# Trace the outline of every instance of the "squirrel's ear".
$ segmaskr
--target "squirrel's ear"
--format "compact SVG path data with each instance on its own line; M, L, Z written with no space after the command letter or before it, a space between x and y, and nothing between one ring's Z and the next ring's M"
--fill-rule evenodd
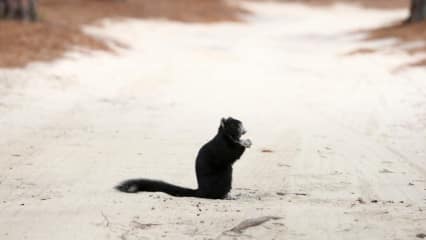
M221 121L220 126L223 127L224 127L226 119L224 118L222 118Z

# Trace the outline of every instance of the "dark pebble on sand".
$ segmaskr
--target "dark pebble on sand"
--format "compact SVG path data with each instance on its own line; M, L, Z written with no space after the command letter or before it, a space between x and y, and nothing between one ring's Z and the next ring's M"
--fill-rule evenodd
M426 234L422 233L420 233L415 236L418 238L423 238L421 239L426 238Z

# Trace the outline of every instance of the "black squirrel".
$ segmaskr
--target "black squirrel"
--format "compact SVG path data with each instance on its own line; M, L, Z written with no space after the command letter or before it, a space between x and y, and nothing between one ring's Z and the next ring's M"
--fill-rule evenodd
M127 180L116 186L117 190L128 193L134 193L143 191L150 192L163 192L178 197L194 197L214 199L221 199L226 198L232 187L232 164L241 157L246 148L250 147L252 143L249 139L243 140L239 139L246 133L241 121L230 117L228 118L222 118L218 132L214 138L201 147L196 158L196 173L198 185L198 189L191 189L178 186L161 181L146 179L133 179Z

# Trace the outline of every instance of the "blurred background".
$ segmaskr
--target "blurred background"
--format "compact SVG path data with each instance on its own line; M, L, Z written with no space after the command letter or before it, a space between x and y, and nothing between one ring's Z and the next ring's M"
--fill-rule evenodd
M242 6L239 1L211 0L161 0L155 1L143 0L10 0L0 0L0 67L15 67L22 66L32 61L43 60L51 60L58 57L71 47L76 45L91 48L108 50L107 46L100 40L85 34L81 31L81 25L92 24L104 18L121 18L164 19L192 23L210 23L228 21L242 21L250 12ZM368 32L367 39L396 38L403 42L424 41L426 37L424 20L426 13L425 1L419 0L301 0L277 0L277 2L294 2L315 7L323 7L343 3L359 6L364 8L390 10L401 9L406 9L408 15L398 22L375 29L359 29ZM412 49L406 49L409 54L423 53L426 47L417 47ZM375 51L375 49L362 49L357 52L367 53ZM412 64L417 65L426 65L425 59ZM262 0L256 2L267 2Z

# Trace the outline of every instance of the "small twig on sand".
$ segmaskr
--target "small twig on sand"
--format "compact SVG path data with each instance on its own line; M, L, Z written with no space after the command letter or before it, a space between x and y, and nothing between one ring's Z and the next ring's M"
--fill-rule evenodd
M146 229L154 226L158 226L160 224L154 224L150 223L146 224L141 223L134 220L130 223L133 225L133 228L144 229Z
M265 216L261 217L255 218L245 220L241 222L241 223L229 230L228 231L228 232L241 233L245 230L249 228L257 226L262 224L270 220L276 220L281 219L280 217L272 216Z
M305 196L309 195L306 193L292 192L288 193L290 192L277 192L276 194L281 196L288 195L304 196Z
M101 211L101 215L102 215L105 221L105 227L109 227L110 226L110 222L109 218L105 215L103 211Z

